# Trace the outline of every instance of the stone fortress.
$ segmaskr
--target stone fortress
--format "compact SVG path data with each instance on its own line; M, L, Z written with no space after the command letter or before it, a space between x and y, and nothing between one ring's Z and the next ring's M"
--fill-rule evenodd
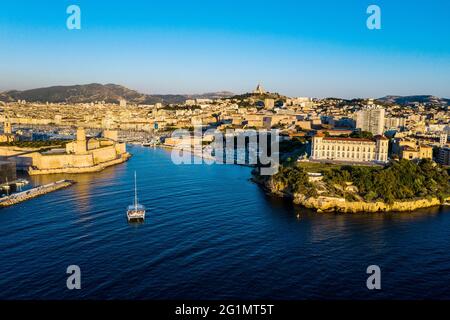
M86 133L84 128L77 128L76 140L66 144L65 148L54 148L46 151L30 150L22 148L9 147L0 149L0 155L5 156L12 160L15 160L18 169L26 170L30 175L64 173L79 173L94 172L102 170L107 167L127 161L131 155L126 150L126 144L117 141L118 137L117 131L105 130L102 138L87 138Z
M126 143L117 143L117 131L104 130L103 138L95 138L87 139L84 127L77 129L76 140L67 144L65 149L55 149L45 152L39 153L39 152L31 154L32 160L32 164L28 171L30 175L38 174L61 173L78 173L98 171L103 169L109 166L124 162L130 157L126 150Z

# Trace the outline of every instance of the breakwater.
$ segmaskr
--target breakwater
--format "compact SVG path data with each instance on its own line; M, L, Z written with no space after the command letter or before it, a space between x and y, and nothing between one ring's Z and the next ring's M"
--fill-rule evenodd
M11 206L16 204L45 194L64 188L74 185L75 181L69 180L59 180L59 181L36 187L32 189L17 193L4 197L0 199L0 207L6 207Z

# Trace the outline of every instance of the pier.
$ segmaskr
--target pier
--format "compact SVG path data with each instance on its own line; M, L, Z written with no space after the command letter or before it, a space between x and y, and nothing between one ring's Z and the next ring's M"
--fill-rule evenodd
M72 180L60 180L55 182L33 188L32 189L17 193L1 198L0 199L0 207L6 207L11 206L16 204L45 194L61 189L68 187L74 184L76 182Z

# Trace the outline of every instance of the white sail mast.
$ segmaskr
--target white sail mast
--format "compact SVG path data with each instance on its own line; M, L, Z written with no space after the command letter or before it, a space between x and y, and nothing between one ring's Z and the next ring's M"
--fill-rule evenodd
M136 179L137 181L136 176L136 171L134 172L135 188L135 210L137 210L137 206L138 202L137 197L137 184Z

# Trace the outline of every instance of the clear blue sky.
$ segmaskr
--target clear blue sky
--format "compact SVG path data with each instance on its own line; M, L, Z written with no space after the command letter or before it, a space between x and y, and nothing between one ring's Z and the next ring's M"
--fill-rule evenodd
M450 98L450 0L415 1L407 0L283 1L248 0L120 1L83 0L79 1L30 1L16 0L0 2L0 90L30 88L54 85L81 84L95 82L121 84L145 93L196 93L223 90L239 93L252 90L260 81L267 90L298 96L377 97L387 95L431 94ZM371 31L366 28L366 10L369 4L378 4L382 11L382 29ZM66 27L66 7L71 4L80 5L82 29L69 31Z

